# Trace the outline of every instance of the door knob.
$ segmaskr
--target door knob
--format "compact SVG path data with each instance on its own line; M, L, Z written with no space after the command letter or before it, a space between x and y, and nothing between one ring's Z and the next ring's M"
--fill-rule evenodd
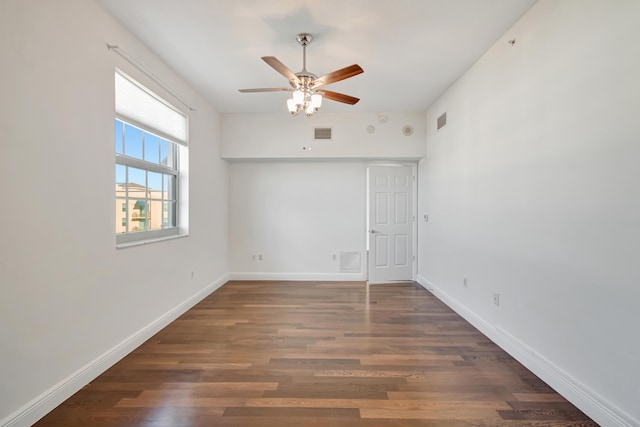
M370 231L371 234L375 234L380 232L379 231L372 229Z

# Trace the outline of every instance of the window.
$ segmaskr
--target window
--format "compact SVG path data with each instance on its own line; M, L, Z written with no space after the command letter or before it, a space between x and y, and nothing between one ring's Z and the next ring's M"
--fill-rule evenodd
M186 116L145 88L120 72L116 70L115 164L115 207L116 217L121 219L115 226L116 243L120 244L178 235L180 222L179 213L185 212L179 197L182 158L186 156L186 135L187 129Z
M177 167L177 144L140 129L119 119L116 119L116 150L116 203L121 206L121 212L125 212L126 216L115 232L121 234L169 229L177 227L176 219L177 189L179 174Z

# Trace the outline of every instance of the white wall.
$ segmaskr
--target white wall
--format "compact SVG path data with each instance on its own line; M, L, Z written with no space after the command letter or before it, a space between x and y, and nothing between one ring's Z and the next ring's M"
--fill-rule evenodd
M65 398L91 376L154 329L165 317L219 284L229 270L227 260L227 165L219 159L219 115L91 0L38 1L34 0L1 0L0 5L0 121L2 155L0 177L2 184L0 222L3 226L0 262L0 424L28 425ZM119 250L115 248L113 199L114 195L114 67L118 66L176 104L182 106L118 56L106 49L105 42L119 45L197 107L190 114L190 236L181 239Z
M424 157L425 153L426 122L424 113L357 113L341 114L321 112L309 118L302 116L291 117L284 109L283 99L283 112L271 114L222 114L222 157L228 159L244 159L323 158L418 159ZM314 127L331 127L333 131L333 141L313 141ZM406 126L412 126L413 134L405 136L402 129ZM369 126L373 126L373 132L368 131Z
M229 165L230 193L230 245L229 249L231 270L236 278L331 280L363 280L365 255L366 223L366 167L362 161L252 161L234 162ZM339 257L334 261L333 256L341 251L356 251L361 253L362 265L360 273L340 273ZM252 256L262 254L262 262Z
M420 166L419 213L429 213L430 222L421 224L419 235L419 279L502 344L521 355L541 377L567 394L602 425L640 425L640 341L638 337L640 290L639 250L640 183L640 2L633 0L541 0L428 110L427 156ZM437 132L435 119L446 110L449 124ZM500 292L500 307L493 306L493 292ZM468 288L463 287L463 277L468 277ZM516 38L514 47L506 41Z
M275 114L223 114L221 120L222 156L230 161L230 241L229 252L232 278L243 279L324 280L365 280L366 274L366 160L418 160L425 155L426 113L356 113L342 114L320 113L311 117L291 117L285 112L283 99L283 112ZM340 270L340 252L359 252L362 265L359 272L349 273ZM334 138L330 141L313 141L313 127L332 127ZM407 136L403 133L404 126L412 126L413 133Z

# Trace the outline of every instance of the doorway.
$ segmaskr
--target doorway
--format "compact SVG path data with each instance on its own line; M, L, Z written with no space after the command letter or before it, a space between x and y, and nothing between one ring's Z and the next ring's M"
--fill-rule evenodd
M398 164L386 164L384 165L369 165L367 169L367 184L368 212L367 217L368 279L369 284L383 283L401 281L410 281L414 280L415 248L416 165Z

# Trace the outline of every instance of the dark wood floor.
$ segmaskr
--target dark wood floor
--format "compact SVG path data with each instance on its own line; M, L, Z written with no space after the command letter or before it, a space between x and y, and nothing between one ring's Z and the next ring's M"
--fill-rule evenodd
M591 426L595 423L420 286L415 284L374 285L368 288L364 283L276 282L229 282L44 417L36 426L258 426L383 426Z

